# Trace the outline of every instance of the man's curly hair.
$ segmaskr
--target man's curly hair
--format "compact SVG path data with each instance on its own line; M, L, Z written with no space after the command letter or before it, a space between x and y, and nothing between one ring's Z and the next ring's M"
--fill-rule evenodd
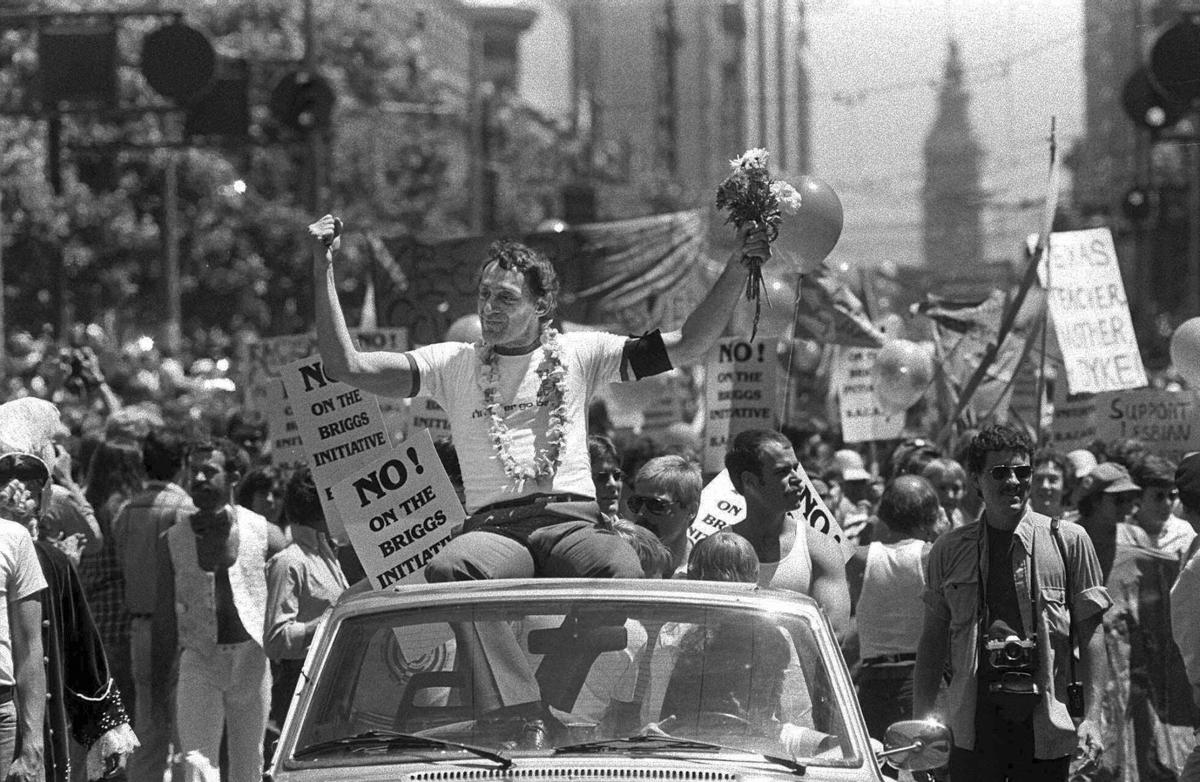
M544 322L552 319L557 306L557 299L560 287L556 271L547 257L542 253L519 242L508 240L497 240L490 245L487 257L481 265L479 272L480 279L487 268L494 262L504 269L514 269L521 272L535 297L544 301L548 311L540 318Z
M1034 448L1032 440L1026 432L1016 427L1006 424L993 424L983 428L972 440L966 451L966 468L971 475L982 474L988 453L1000 451L1009 451L1032 458Z

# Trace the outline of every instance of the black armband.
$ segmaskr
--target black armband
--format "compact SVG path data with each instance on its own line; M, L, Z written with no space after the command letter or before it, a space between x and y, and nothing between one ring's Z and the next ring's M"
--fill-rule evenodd
M622 380L630 380L630 370L634 379L641 379L670 371L673 367L665 347L660 330L656 329L639 337L630 337L623 347L620 374Z

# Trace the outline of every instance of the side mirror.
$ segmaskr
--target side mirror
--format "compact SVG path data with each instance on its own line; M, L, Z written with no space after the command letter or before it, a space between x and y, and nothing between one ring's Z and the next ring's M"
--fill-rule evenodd
M887 759L888 763L898 769L910 771L926 771L946 765L949 759L952 743L952 733L950 729L938 722L930 720L907 720L894 723L887 728L884 740L884 751L877 754L878 759Z

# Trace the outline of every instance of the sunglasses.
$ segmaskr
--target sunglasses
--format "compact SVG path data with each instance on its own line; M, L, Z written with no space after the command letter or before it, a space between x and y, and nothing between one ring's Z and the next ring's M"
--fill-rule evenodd
M592 473L593 481L599 483L614 481L619 482L623 481L625 475L623 471L619 470L612 470L610 471L601 471Z
M1033 472L1033 467L1030 465L998 465L989 469L988 472L992 479L998 481L1007 481L1010 476L1014 476L1020 482L1024 482L1031 479Z
M640 495L633 495L628 500L629 508L635 513L641 513L643 508L649 513L653 515L662 515L668 513L677 503L672 500L665 500L660 498Z
M39 482L44 483L50 481L50 476L47 466L39 459L31 455L10 453L0 456L0 483L6 483L14 479L26 483Z

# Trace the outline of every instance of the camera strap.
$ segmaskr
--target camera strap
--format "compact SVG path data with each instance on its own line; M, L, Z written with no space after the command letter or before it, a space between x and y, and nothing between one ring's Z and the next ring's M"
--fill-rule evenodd
M1065 545L1060 534L1058 518L1051 518L1051 532L1057 546L1063 564L1064 578L1064 600L1068 615L1068 674L1070 683L1076 682L1075 657L1075 634L1073 618L1073 608L1071 594L1071 577Z

